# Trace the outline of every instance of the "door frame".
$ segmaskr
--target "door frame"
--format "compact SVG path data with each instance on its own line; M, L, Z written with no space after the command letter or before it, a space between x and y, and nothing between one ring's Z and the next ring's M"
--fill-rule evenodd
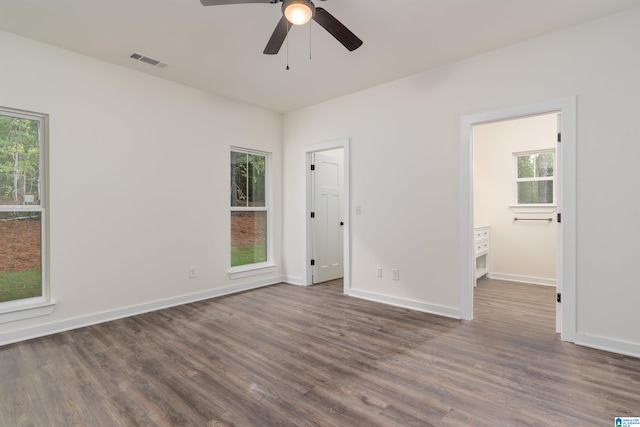
M305 276L303 286L309 286L313 284L311 260L313 256L313 230L311 220L311 215L313 203L313 181L311 172L312 156L313 153L343 148L343 178L344 182L343 201L342 205L344 222L343 239L343 265L344 269L343 288L343 293L348 294L351 287L350 274L350 183L349 176L350 154L349 152L350 142L348 138L335 140L309 145L305 147L305 177L306 205L305 212L306 220L305 225L306 229L305 236Z
M473 220L473 126L485 123L495 122L547 113L557 112L561 114L560 128L562 133L562 142L558 144L558 157L560 173L557 198L557 212L562 214L562 222L558 232L557 289L562 293L560 334L563 341L575 342L576 328L576 152L576 97L572 96L526 105L469 115L460 118L460 229L459 242L461 250L460 279L460 318L467 320L473 320L473 285L474 281Z

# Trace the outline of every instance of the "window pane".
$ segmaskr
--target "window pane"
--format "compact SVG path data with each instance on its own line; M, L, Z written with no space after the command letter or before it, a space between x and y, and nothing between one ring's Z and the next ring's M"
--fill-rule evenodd
M12 117L0 114L0 205L40 205L39 168L40 153L38 121Z
M41 263L41 212L0 212L0 302L40 296L42 295Z
M534 155L525 155L517 157L517 168L518 178L530 178L534 177L534 173L535 157Z
M255 207L265 207L265 156L250 154L248 157L247 171L248 169L248 206Z
M518 187L518 204L549 204L553 203L553 181L547 180L543 181L521 182L517 183Z
M247 206L247 161L248 155L245 153L231 151L231 206Z
M242 212L231 212L231 267L267 261L266 238L266 223L267 211L244 211Z
M553 169L554 161L554 157L553 153L545 153L537 155L536 176L539 177L552 177L554 174L554 167Z

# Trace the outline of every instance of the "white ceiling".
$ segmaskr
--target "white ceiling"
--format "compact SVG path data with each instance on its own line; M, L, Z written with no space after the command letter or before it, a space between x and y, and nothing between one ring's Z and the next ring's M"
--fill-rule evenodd
M317 24L292 28L288 38L288 62L291 69L287 70L287 40L277 56L261 54L281 15L280 4L246 4L204 7L199 0L0 0L0 29L139 71L279 112L286 112L354 92L399 78L639 5L640 0L331 0L315 3L330 12L364 41L364 45L354 52L348 51ZM161 69L128 58L135 51L168 63L168 67Z

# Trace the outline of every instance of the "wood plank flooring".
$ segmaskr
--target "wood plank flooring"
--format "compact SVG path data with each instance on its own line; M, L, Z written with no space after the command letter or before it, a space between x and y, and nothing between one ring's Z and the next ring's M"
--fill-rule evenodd
M283 284L119 320L0 348L0 426L475 426L610 426L615 416L640 416L640 360L561 342L554 331L554 288L482 279L476 289L476 320L469 323L343 296L340 280L307 288Z

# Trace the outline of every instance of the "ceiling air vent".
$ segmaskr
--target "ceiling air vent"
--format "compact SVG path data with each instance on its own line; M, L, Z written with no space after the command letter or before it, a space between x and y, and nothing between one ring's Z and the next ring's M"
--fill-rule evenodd
M133 52L130 56L132 59L144 62L153 66L161 68L165 68L168 64L162 62L156 59L137 53Z

